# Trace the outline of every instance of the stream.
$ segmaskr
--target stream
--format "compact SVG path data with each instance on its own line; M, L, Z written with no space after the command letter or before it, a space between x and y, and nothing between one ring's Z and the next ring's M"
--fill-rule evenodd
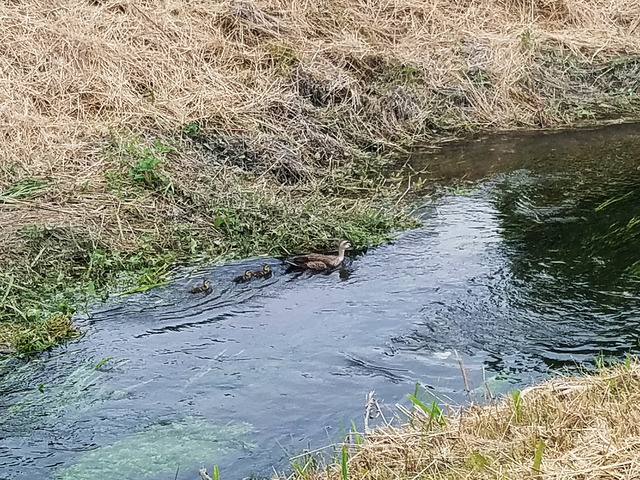
M435 200L417 195L415 214L423 226L400 234L389 244L350 254L342 271L313 275L289 272L278 258L251 259L184 273L165 287L108 301L76 319L85 336L30 360L0 359L0 479L111 480L199 479L198 468L220 466L220 479L271 478L274 471L287 472L291 456L340 441L353 425L362 432L366 395L372 390L384 416L371 420L371 426L400 415L395 403L406 405L418 382L421 394L453 406L497 396L561 373L575 373L592 366L596 355L615 361L639 352L640 292L640 125L629 124L577 131L493 135L415 153L410 160L415 171L426 170L422 177L450 186ZM259 269L264 262L272 265L274 276L237 285L230 280L248 269ZM191 295L187 289L206 278L212 280L212 294ZM470 391L465 389L460 362L464 364Z

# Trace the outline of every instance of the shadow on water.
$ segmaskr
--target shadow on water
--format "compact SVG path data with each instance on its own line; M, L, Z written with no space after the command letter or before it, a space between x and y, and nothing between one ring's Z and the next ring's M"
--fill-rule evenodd
M240 262L204 271L156 290L109 302L82 320L85 337L29 362L13 359L0 360L0 478L119 479L196 479L199 466L220 465L222 479L271 476L271 467L286 469L288 456L340 439L340 424L362 426L364 397L371 389L390 406L412 392L415 381L451 402L465 403L466 397L457 359L463 357L475 399L483 399L483 375L494 393L529 384L557 371L590 363L599 352L617 359L638 351L640 244L640 125L624 125L592 131L498 136L449 146L446 151L422 152L411 159L416 169L428 167L433 177L444 182L465 177L476 182L466 193L446 196L418 211L423 227L404 233L397 241L349 258L345 270L328 275L289 274L278 260L267 259L274 267L273 277L236 285L230 280L248 268L257 269L266 260ZM209 295L190 295L186 290L204 278L211 278L213 290Z

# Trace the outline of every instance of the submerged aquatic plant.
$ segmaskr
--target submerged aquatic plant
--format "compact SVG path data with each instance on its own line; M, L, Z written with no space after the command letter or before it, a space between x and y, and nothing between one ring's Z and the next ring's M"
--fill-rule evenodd
M72 466L58 470L55 476L56 480L80 480L106 478L129 479L160 478L172 478L178 465L196 467L234 451L243 450L254 447L246 438L252 430L251 425L242 422L228 424L221 426L200 418L188 417L174 422L153 424L135 433L130 434L112 443L83 453Z
M8 408L0 411L0 423L5 428L19 428L23 419L37 416L45 424L64 412L74 417L98 408L107 401L120 399L127 395L127 390L114 390L105 379L105 373L99 367L107 360L105 359L98 363L98 369L91 363L83 364L68 372L59 367L54 378L45 378L46 382L43 382L43 377L48 371L49 362L27 362L13 358L0 363L0 394L11 400ZM127 360L113 361L112 369L126 364ZM33 389L24 391L22 385L34 385ZM46 396L42 396L40 385L46 386ZM41 423L36 424L30 423L30 429L41 427Z
M115 357L106 357L101 360L94 366L94 370L96 370L100 369L101 366L107 362L113 359Z

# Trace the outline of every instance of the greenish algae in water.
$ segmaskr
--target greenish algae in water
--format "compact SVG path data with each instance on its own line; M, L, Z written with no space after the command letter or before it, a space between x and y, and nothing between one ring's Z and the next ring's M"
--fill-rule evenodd
M110 373L95 370L95 366L91 364L82 364L72 371L49 379L45 370L45 362L34 360L27 362L9 358L0 362L0 392L7 400L7 408L0 415L0 421L6 429L20 429L22 424L35 416L41 416L53 419L57 416L64 414L78 417L99 407L104 402L125 398L136 385L131 386L126 390L114 390L109 388L105 380ZM112 362L112 368L116 369L127 363L126 359Z
M128 436L111 444L84 453L74 465L57 472L56 480L79 480L116 478L120 480L151 478L157 477L172 478L180 467L192 467L198 465L212 465L222 456L234 451L250 449L256 447L243 439L252 431L251 425L242 422L220 426L192 417L188 417L178 422L154 424L137 433Z

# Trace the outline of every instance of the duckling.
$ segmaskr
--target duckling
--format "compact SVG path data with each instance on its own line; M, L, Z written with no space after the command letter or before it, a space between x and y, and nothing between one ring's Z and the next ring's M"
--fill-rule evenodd
M250 270L246 270L243 275L237 276L234 280L234 282L239 283L243 283L248 281L253 277L254 273Z
M211 287L210 280L206 279L205 279L201 285L198 285L194 287L190 290L190 293L194 294L201 293L208 293L211 291Z
M272 273L270 264L264 264L262 268L262 270L253 271L252 273L252 277L261 278L266 278L270 277Z
M329 255L313 253L312 254L296 256L284 261L288 264L296 268L320 271L333 269L341 265L344 259L344 252L352 247L351 243L347 240L342 240L338 246L338 255Z

